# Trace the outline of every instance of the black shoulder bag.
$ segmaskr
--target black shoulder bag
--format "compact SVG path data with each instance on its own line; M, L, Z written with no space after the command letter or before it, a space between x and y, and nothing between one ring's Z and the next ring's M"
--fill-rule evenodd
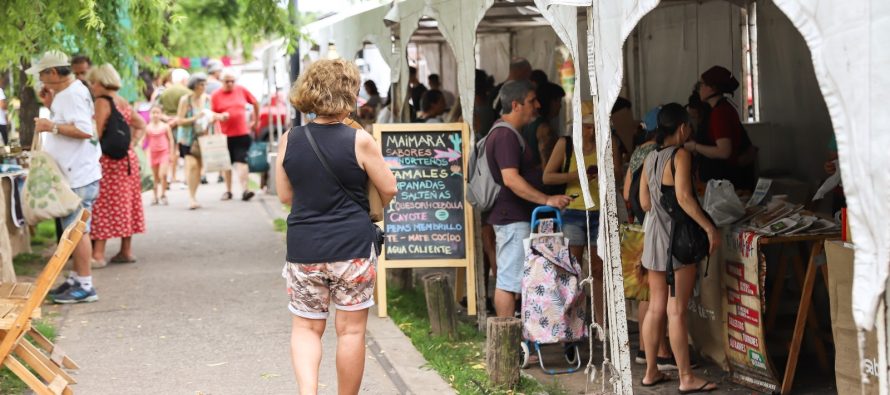
M706 231L685 212L678 202L676 195L676 184L671 188L666 188L662 185L662 195L659 202L672 219L670 234L671 243L668 250L667 281L670 287L672 297L675 291L673 257L682 263L697 263L709 255L709 241ZM674 158L678 149L675 149L669 159L673 177L676 181L676 170L674 162ZM705 212L706 218L713 223L709 215ZM705 270L705 276L707 276L709 261Z
M365 211L368 211L360 202L359 198L350 191L344 187L340 180L333 171L324 157L318 148L310 130L308 124L303 128L305 128L307 139L313 151L320 162L329 175L333 178L342 191L357 205ZM373 241L375 252L378 257L381 253L385 238L385 231L372 222L372 229L374 233L374 237Z

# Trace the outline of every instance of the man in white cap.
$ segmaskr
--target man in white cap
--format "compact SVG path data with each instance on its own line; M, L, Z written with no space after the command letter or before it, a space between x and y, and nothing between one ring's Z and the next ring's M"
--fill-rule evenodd
M67 56L59 51L47 51L39 61L25 72L38 77L43 86L40 92L41 101L51 110L51 119L35 118L35 133L45 133L43 150L54 158L73 191L82 199L81 206L89 211L98 195L101 172L99 161L101 154L93 121L94 107L90 92L85 85L76 81ZM63 284L50 292L56 303L92 302L99 299L92 283L90 260L92 251L89 234L91 221L88 220L84 236L75 248L73 255L74 269ZM62 226L67 227L78 219L79 210L61 219ZM39 134L32 138L42 138Z

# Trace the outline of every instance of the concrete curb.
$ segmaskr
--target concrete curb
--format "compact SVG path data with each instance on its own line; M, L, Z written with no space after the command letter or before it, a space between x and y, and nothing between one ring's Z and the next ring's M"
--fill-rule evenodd
M427 362L400 329L388 318L378 318L374 307L369 317L367 329L369 347L383 367L394 383L405 394L456 394L452 387L436 372L427 366ZM381 354L374 353L374 343Z

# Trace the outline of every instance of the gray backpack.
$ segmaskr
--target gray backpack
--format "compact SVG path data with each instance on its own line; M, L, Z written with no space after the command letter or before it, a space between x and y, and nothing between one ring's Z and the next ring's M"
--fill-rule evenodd
M468 178L467 201L475 208L484 212L490 210L496 201L502 186L496 182L492 174L486 154L485 146L488 139L491 135L491 131L490 133L478 141L475 146L472 154L469 159L468 170ZM508 123L504 121L500 120L492 126L491 130L500 127L505 127L511 130L518 138L523 153L525 149L525 142L523 136Z

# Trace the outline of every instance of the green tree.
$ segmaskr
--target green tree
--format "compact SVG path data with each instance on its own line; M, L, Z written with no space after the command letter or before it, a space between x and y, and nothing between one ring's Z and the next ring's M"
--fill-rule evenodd
M120 70L125 78L133 76L129 68L124 67L132 54L158 52L163 50L161 39L169 28L168 19L177 19L170 12L173 0L6 0L4 7L6 23L0 24L0 35L3 39L3 44L0 48L0 69L8 69L16 74L13 92L21 101L19 118L21 122L19 131L23 145L29 145L33 134L33 119L37 116L39 105L32 83L34 78L24 73L35 57L48 50L55 49L70 53L87 53L97 62L110 62Z
M237 47L248 53L258 40L279 37L285 38L289 49L294 48L299 36L299 28L289 21L287 9L280 7L278 0L6 0L4 6L8 23L0 24L0 69L12 70L16 75L13 95L20 99L20 133L23 145L29 145L33 134L33 124L30 120L36 117L39 105L32 83L34 79L24 73L33 59L48 50L57 49L69 54L80 53L89 55L95 63L112 63L125 79L134 78L136 73L135 61L151 55L203 56L224 54ZM142 65L154 68L158 65Z

